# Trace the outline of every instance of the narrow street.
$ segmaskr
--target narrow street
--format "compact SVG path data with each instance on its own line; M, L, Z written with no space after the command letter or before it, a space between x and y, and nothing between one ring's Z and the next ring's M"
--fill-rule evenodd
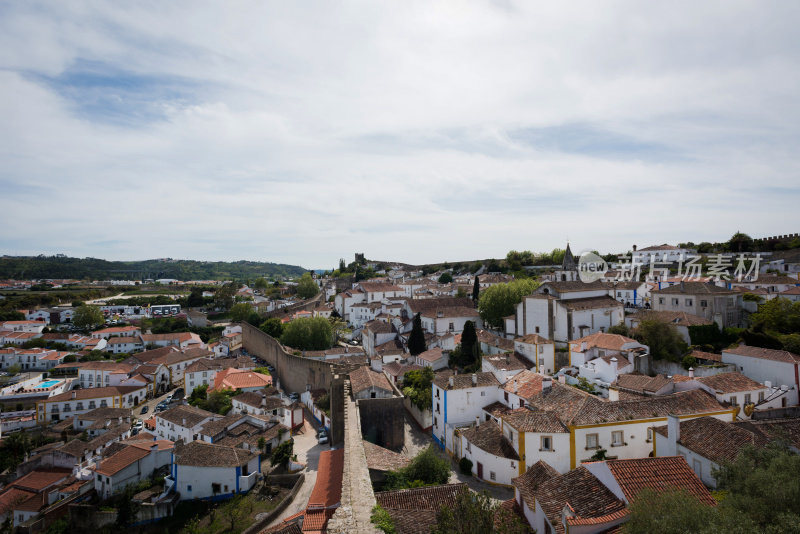
M321 452L330 448L328 444L321 445L317 443L317 425L308 411L304 409L304 424L303 431L294 435L294 452L299 463L306 464L305 475L305 481L295 497L287 507L269 526L277 525L286 518L305 510L316 480L319 457Z

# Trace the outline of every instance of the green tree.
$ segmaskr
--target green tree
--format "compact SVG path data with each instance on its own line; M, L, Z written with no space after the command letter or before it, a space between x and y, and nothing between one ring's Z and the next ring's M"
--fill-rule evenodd
M276 447L272 452L270 460L273 465L278 465L284 468L287 466L293 455L293 439L289 439Z
M302 318L296 319L285 325L280 339L283 344L296 349L303 350L322 350L330 348L334 344L333 329L330 322L326 319L322 317L314 317L312 318Z
M416 406L421 410L432 410L432 382L435 375L433 370L429 365L420 370L413 370L405 373L403 379L403 394Z
M784 334L788 334L800 332L800 301L794 302L784 298L774 298L760 305L757 312L753 313L750 317L750 321L752 328L756 331L774 332Z
M530 279L520 279L504 284L498 284L488 287L481 293L478 305L478 310L482 319L493 328L501 328L503 324L503 318L514 313L517 305L523 297L532 293L540 285L537 281Z
M253 309L251 305L246 303L237 303L232 306L230 310L230 317L233 322L242 322L246 321L250 314L252 313Z
M447 284L452 282L453 280L452 274L446 271L441 274L438 279L438 283L443 284Z
M738 252L736 253L751 251L753 250L753 239L748 235L740 232L736 232L727 243L727 250L731 252Z
M476 276L474 282L472 296L472 300L477 304L479 300L480 294L480 287L479 276Z
M73 316L73 324L79 328L90 328L104 323L105 319L102 311L98 306L88 305L83 305L76 309Z
M646 320L641 322L634 334L634 338L640 342L648 346L654 359L663 359L675 362L680 362L688 347L672 324L651 320Z
M515 514L511 513L495 504L486 491L477 494L469 490L465 490L459 494L453 507L446 505L438 511L436 525L431 529L431 534L482 534L496 532L501 532L505 534L525 534L531 532L530 528Z
M189 307L201 307L204 303L204 299L202 295L203 289L199 287L195 287L191 289L190 293L187 297L186 305Z
M227 283L216 290L214 297L214 306L219 309L228 310L234 305L234 297L238 288L234 283Z
M254 286L256 289L263 290L267 289L268 285L269 285L268 281L264 278L260 277L255 280Z
M413 319L412 328L408 343L408 348L411 355L415 356L427 350L424 333L421 322L421 317L418 312Z
M429 485L438 485L447 483L451 473L449 461L442 458L438 455L433 445L430 445L417 454L405 468L395 471L388 472L384 489L399 489Z
M465 322L460 345L460 357L458 363L461 367L474 366L480 363L481 359L481 351L476 332L474 323L470 321Z
M77 356L74 354L70 354L66 356L65 357L63 361L65 363L72 363L77 361Z
M723 532L711 528L717 521L717 514L715 508L704 504L684 490L682 491L675 490L659 492L646 488L639 492L635 500L630 503L628 508L630 516L629 520L624 524L622 529L625 534L650 534L655 533L674 534Z
M281 337L283 330L283 325L279 319L274 317L268 319L261 324L259 328L264 332L272 337L277 339Z
M319 292L319 288L309 273L304 273L301 277L298 283L297 288L297 295L302 298L306 299L310 298L314 296Z
M608 329L608 333L613 334L617 334L625 336L629 336L629 329L623 321L618 324L613 326Z

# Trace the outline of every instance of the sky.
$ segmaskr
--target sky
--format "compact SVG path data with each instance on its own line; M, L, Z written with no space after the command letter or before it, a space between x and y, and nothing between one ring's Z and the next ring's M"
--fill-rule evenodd
M509 250L549 251L570 242L572 249L617 252L655 244L727 240L737 230L758 238L798 231L800 88L800 3L779 1L637 2L597 1L575 2L349 2L226 1L44 2L11 0L0 3L0 255L57 254L123 260L165 257L205 260L259 260L328 269L362 251L369 259L422 263L504 257Z

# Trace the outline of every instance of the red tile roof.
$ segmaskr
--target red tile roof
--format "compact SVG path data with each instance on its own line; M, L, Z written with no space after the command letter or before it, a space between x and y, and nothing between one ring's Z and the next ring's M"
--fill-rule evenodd
M741 345L732 349L724 349L723 352L745 356L789 363L800 363L800 356L785 350L778 350Z
M641 491L645 488L656 491L662 491L674 488L685 490L703 503L714 507L717 503L698 477L681 456L668 457L644 458L621 460L608 460L607 465L623 492L628 502L633 502Z
M100 465L94 470L98 473L108 476L112 476L141 459L145 457L149 454L149 449L143 449L139 447L128 446L115 454L101 461Z
M307 511L316 508L330 508L341 502L342 482L344 462L344 449L340 449L321 451L319 458L316 483L309 498Z
M765 389L765 386L736 371L701 377L697 377L696 380L710 387L718 393L732 393L746 391L752 391Z

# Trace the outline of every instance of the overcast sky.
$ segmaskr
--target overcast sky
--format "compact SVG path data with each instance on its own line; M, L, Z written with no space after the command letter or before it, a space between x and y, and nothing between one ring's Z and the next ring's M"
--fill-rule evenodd
M427 2L197 2L0 2L0 255L61 254L118 259L176 258L218 260L256 259L327 269L358 251L373 259L419 263L505 256L509 249L543 251L571 242L573 250L622 251L634 245L725 240L738 229L755 237L798 232L800 89L800 2Z

